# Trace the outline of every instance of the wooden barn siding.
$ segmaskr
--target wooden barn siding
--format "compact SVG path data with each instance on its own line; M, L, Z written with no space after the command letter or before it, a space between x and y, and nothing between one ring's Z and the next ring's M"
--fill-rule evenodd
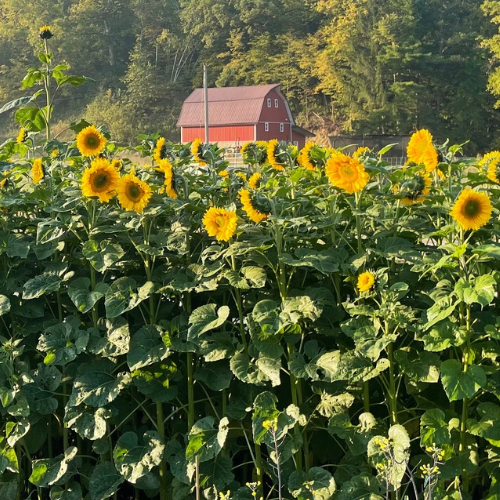
M264 99L263 106L257 127L257 140L263 140L268 141L273 139L277 139L281 141L291 141L290 130L290 121L283 98L274 90L271 90ZM269 122L269 131L265 132L265 122ZM284 131L280 133L280 123L284 123ZM271 107L267 107L267 99L271 98ZM278 108L275 107L275 99L278 99Z
M218 142L229 142L241 145L245 142L254 140L254 125L243 125L233 126L229 125L227 126L209 127L209 138L211 143ZM187 143L199 137L205 143L205 134L204 127L182 127L182 142Z
M301 149L305 146L306 138L302 135L294 131L292 135L292 141L297 141L298 145L297 146L299 150Z

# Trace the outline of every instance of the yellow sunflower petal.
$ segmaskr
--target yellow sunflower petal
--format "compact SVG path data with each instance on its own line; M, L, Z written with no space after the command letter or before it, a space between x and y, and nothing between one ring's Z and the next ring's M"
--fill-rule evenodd
M134 173L129 173L120 178L117 189L119 203L126 211L134 211L141 214L147 205L152 195L152 191L148 184L136 177Z
M98 197L100 202L109 202L115 195L119 180L119 174L117 169L105 158L97 158L91 162L91 168L87 168L83 173L81 181L81 186L82 194L87 197Z
M360 292L365 292L370 290L374 284L375 282L375 275L372 273L368 271L361 273L358 277L357 283L357 287Z
M357 160L339 152L337 152L328 159L325 171L330 181L334 186L342 189L351 194L361 191L365 187L369 180L369 175L362 164Z
M254 207L252 201L249 191L244 189L239 191L240 198L243 208L247 215L249 219L256 223L258 223L267 218L268 214L261 212Z
M204 226L209 236L215 237L219 241L229 241L236 231L237 225L237 216L235 212L216 207L210 207L206 212L203 219Z

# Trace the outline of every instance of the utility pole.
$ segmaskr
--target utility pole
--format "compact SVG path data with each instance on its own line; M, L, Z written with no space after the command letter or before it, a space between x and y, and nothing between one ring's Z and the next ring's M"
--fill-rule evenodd
M204 106L204 116L205 138L205 143L209 145L209 126L208 103L208 76L207 67L205 64L203 67L203 84Z

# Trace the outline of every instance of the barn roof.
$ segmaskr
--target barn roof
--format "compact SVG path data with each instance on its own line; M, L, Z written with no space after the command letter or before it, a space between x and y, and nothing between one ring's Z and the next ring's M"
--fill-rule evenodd
M226 125L253 124L258 123L266 95L273 89L279 90L279 84L268 84L268 85L208 88L209 114L209 122L211 126ZM177 125L181 127L202 127L204 122L203 89L199 88L193 91L184 102Z

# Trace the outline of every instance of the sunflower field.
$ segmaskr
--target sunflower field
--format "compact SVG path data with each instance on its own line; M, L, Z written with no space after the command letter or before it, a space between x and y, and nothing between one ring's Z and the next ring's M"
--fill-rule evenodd
M410 139L407 165L390 166L383 160L390 147L375 151L359 148L353 154L309 143L301 150L278 141L246 143L243 148L244 168L231 169L217 145L196 141L187 145L171 144L158 134L139 136L137 147L120 148L104 130L83 120L71 126L71 139L64 142L50 133L53 97L62 85L81 85L85 78L67 74L65 65L55 65L49 48L50 26L41 28L40 68L30 68L22 86L39 88L33 95L5 104L0 112L13 111L21 132L0 146L0 500L253 500L319 500L500 499L500 203L500 152L494 150L478 161L461 157L461 145L435 145L430 131L420 129ZM127 158L139 155L147 162L142 167Z

